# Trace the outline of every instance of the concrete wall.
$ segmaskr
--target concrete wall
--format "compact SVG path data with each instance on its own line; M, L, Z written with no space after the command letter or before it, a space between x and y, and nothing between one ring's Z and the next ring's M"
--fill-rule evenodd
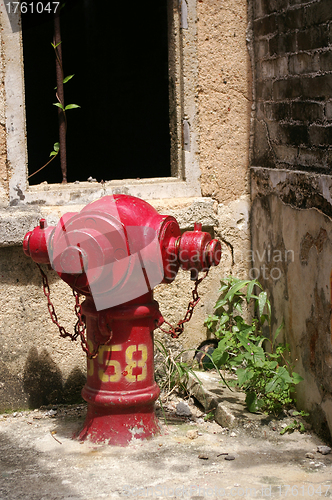
M294 370L305 379L297 387L297 400L299 408L310 411L315 430L328 437L332 427L332 384L331 301L332 241L331 204L330 190L332 185L332 177L300 172L278 171L255 167L252 171L252 243L254 260L253 265L254 273L260 275L260 281L268 292L272 303L274 330L284 319L285 329L278 340L290 343L291 359L295 366Z
M110 181L102 185L97 183L81 183L77 185L44 185L29 187L26 176L26 162L21 43L19 29L13 33L3 10L1 20L5 44L1 44L5 65L0 65L0 127L6 125L5 136L1 142L0 169L3 188L0 234L0 354L0 410L74 400L84 380L85 359L80 346L58 336L57 330L50 320L38 270L33 262L23 254L21 244L24 234L38 223L39 217L45 217L49 224L56 223L63 213L80 210L85 204L103 195L121 192L138 196L148 200L160 213L174 215L178 220L182 229L192 229L195 221L202 222L204 228L223 241L223 259L218 268L213 268L200 288L201 300L190 323L186 327L180 344L186 347L197 346L207 335L202 323L207 314L211 313L216 299L220 279L232 272L244 277L248 273L249 233L249 188L248 181L249 135L249 114L251 90L251 75L246 43L247 9L245 0L235 3L216 0L202 3L190 0L187 5L187 24L180 19L184 14L181 10L174 13L174 43L178 43L172 65L176 67L177 89L176 123L181 124L180 117L190 124L190 148L185 144L172 158L180 156L178 170L172 165L175 177L168 179ZM180 272L174 283L157 287L155 296L166 319L174 324L183 317L190 299L192 286L187 272ZM61 323L69 330L75 322L73 297L67 286L60 281L54 271L49 271L51 293ZM173 2L172 9L178 9L179 2ZM11 77L15 79L15 86L10 86Z

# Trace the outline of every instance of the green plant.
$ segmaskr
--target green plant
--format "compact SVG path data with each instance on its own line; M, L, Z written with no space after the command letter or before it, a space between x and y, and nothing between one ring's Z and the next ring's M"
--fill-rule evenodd
M65 78L64 75L61 57L60 57L58 52L58 48L62 42L60 41L59 43L55 44L51 42L51 44L54 50L56 59L59 65L61 73L62 80L62 84L65 84L72 79L75 75L69 75ZM63 115L65 122L65 128L67 131L67 122L66 111L73 109L80 108L80 106L76 104L71 104L65 105L62 101L61 103L61 99L58 94L57 92L56 94L57 100L58 102L52 104L56 106L62 110ZM52 151L50 156L53 155L54 151ZM57 87L55 87L56 92L57 91Z
M204 421L213 421L214 419L214 411L211 411L209 412L203 417Z
M280 433L282 435L286 433L287 432L294 432L294 430L299 430L300 434L301 433L305 432L305 428L303 422L298 422L295 418L294 421L286 426ZM296 416L298 415L303 417L308 416L310 414L303 411L299 411L301 412L294 411L292 416Z
M64 102L63 89L63 85L72 79L76 75L69 75L64 77L62 62L62 58L58 51L59 46L60 48L61 41L55 44L51 42L51 44L54 50L56 60L58 64L61 75L61 92L58 92L58 87L55 87L57 102L52 104L57 107L58 107L62 115L64 124L62 142L62 147L64 150L64 155L66 155L66 146L67 120L66 111L73 109L80 108L80 106L76 104L71 104L65 105ZM58 155L60 153L61 131L61 124L60 127L60 142L54 143L53 149L50 154L51 159L40 168L28 176L29 178L38 173L51 163ZM66 165L62 167L63 173L63 177L66 181ZM67 161L64 159L65 163Z
M291 393L294 389L294 385L304 379L294 372L286 357L289 352L289 345L275 344L278 336L283 327L283 323L279 326L274 334L272 333L271 310L271 305L260 283L256 280L241 280L231 276L221 281L220 296L215 306L215 312L206 319L205 324L208 328L219 340L218 346L213 353L212 360L218 368L223 367L236 373L238 379L232 382L243 389L246 393L246 404L250 412L263 411L277 415L283 407L289 405L292 401ZM249 317L250 309L253 305L257 315L246 323L245 316ZM270 343L270 352L264 351L263 343ZM268 335L263 335L263 327L267 327ZM255 286L259 291L258 295L254 293Z
M200 382L197 376L188 363L183 361L183 354L189 350L183 350L176 354L171 348L167 348L164 343L157 339L155 339L155 346L161 357L162 362L160 364L158 380L161 391L165 392L168 397L174 390L178 390L183 393L187 393L187 385L189 376L189 372Z

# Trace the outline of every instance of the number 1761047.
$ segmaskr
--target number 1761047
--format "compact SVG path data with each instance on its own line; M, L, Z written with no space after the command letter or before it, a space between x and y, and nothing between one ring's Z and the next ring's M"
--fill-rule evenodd
M25 14L29 13L30 14L43 14L41 13L55 14L59 8L60 2L46 2L48 3L42 2L21 2L15 1L17 2L9 2L5 4L8 14L14 14L18 13Z

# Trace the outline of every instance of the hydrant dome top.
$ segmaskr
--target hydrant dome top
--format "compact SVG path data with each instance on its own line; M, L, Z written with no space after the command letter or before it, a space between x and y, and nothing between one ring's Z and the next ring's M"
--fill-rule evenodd
M124 224L127 225L133 225L146 224L147 220L157 215L159 216L157 210L144 200L130 195L120 194L116 194L114 195L108 195L88 204L87 206L83 208L81 212L96 210L107 211L108 214L113 216ZM127 223L131 220L131 224Z

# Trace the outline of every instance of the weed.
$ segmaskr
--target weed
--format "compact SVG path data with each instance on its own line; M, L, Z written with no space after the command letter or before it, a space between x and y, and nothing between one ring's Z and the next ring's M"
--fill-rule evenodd
M299 430L300 434L301 433L305 432L305 428L303 422L298 422L295 418L294 421L286 426L280 433L282 435L286 433L287 432L294 432L294 430ZM303 411L299 412L295 411L293 413L294 417L298 415L304 417L309 415L310 414Z
M155 345L162 358L162 361L160 370L161 372L158 380L161 391L165 393L167 398L173 391L178 390L182 393L187 393L187 385L190 373L200 382L197 377L197 376L187 362L183 361L183 355L192 349L184 350L176 354L171 348L166 347L164 343L157 339L155 339Z
M209 412L203 417L204 421L214 421L214 411L211 411Z
M291 393L294 389L294 385L303 380L293 369L285 357L290 352L289 345L275 344L277 338L284 324L280 324L273 336L271 324L271 304L267 298L267 294L257 280L241 280L231 276L221 281L220 296L215 306L215 312L206 319L205 324L208 328L219 340L218 346L212 354L212 359L215 365L219 368L223 367L236 372L237 380L232 382L246 391L246 404L249 411L254 412L261 410L278 415L283 408L291 404L293 400ZM253 319L247 323L244 318L245 314L243 307L246 302L248 308L253 304L258 317ZM266 352L263 347L263 342L269 342L271 352ZM269 337L264 336L262 330L266 324L269 330ZM255 286L260 291L257 296L254 292Z

